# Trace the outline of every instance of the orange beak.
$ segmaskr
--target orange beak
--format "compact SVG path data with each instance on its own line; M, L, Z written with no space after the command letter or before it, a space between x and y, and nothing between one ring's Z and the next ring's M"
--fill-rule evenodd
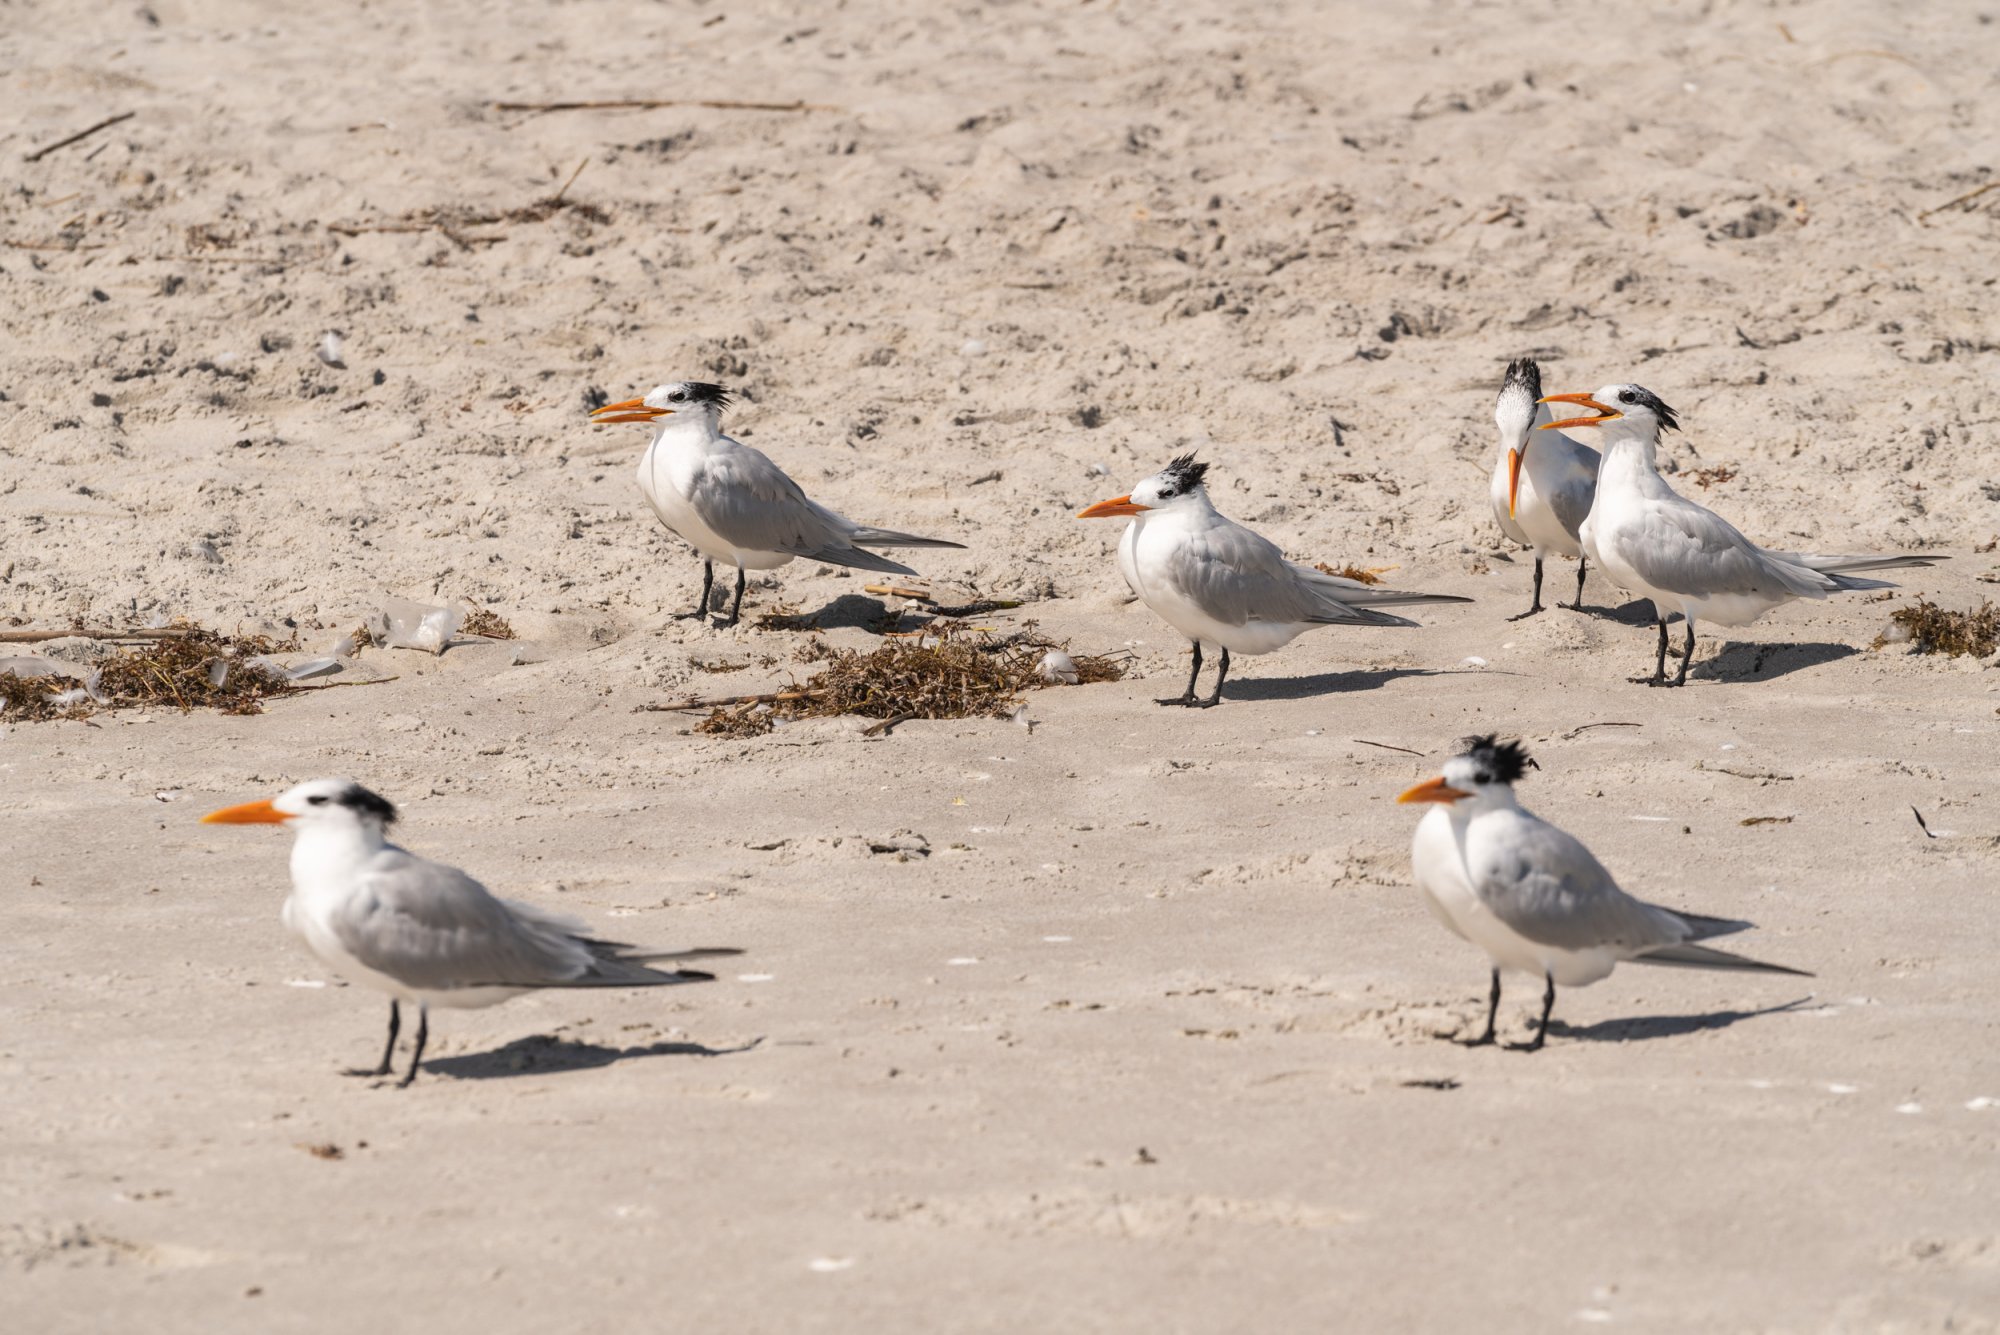
M1471 795L1450 787L1441 776L1411 788L1399 795L1397 801L1402 804L1423 803L1434 803L1449 804Z
M264 800L237 805L212 812L202 817L201 823L228 824L277 824L290 819L289 815L276 809L272 801Z
M1595 426L1607 421L1621 418L1624 414L1615 408L1598 402L1589 393L1572 393L1547 396L1537 401L1541 403L1569 403L1597 410L1599 415L1595 417L1578 417L1544 423L1539 429L1560 429Z
M608 404L594 410L590 414L593 424L606 424L640 422L650 422L661 416L670 414L675 410L648 406L642 399L636 398L630 400Z
M1093 518L1135 515L1145 511L1150 507L1133 503L1129 494L1095 503L1078 512L1078 518Z
M1508 473L1508 502L1510 519L1515 516L1520 475L1525 455L1526 441L1520 450L1509 447L1507 459Z

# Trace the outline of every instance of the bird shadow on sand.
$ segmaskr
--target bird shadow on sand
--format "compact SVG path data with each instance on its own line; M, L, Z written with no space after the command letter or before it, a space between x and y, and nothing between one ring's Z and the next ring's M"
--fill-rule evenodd
M734 1047L717 1049L693 1042L662 1042L625 1048L616 1048L536 1034L488 1051L426 1060L424 1071L460 1079L495 1079L599 1068L623 1061L662 1056L714 1057L741 1054L761 1046L762 1037Z
M844 629L878 631L889 615L886 605L880 598L855 594L842 594L814 611L781 614L774 618L773 628L813 631ZM770 614L774 609L764 607L759 615ZM750 612L746 610L746 620L753 619Z
M1816 1001L1811 995L1764 1009L1741 1011L1719 1011L1696 1015L1666 1016L1655 1015L1609 1019L1585 1026L1571 1025L1558 1018L1551 1018L1549 1029L1551 1038L1567 1038L1593 1042L1623 1043L1675 1037L1698 1032L1723 1029L1746 1020L1772 1015L1792 1013Z
M1392 668L1346 672L1329 672L1300 677L1274 678L1252 678L1227 682L1223 689L1223 700L1259 701L1290 700L1378 689L1400 678L1463 675L1446 670L1421 668Z
M1855 646L1825 642L1758 643L1726 642L1720 651L1693 666L1690 671L1690 679L1730 682L1765 681L1853 656L1860 652Z

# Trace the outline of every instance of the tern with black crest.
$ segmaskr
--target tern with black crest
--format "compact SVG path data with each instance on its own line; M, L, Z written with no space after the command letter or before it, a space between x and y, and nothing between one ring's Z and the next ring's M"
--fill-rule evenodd
M1554 416L1543 402L1539 366L1533 359L1512 360L1494 407L1501 449L1490 479L1489 496L1495 519L1506 536L1535 553L1532 607L1508 620L1520 620L1543 611L1541 596L1545 559L1554 554L1579 561L1575 602L1561 606L1580 610L1589 562L1582 552L1579 529L1591 509L1601 458L1596 450L1559 432L1544 436L1534 429L1552 422Z
M1772 609L1799 598L1823 599L1835 592L1895 588L1893 583L1854 576L1859 571L1930 566L1942 558L1923 554L1833 555L1783 553L1761 549L1718 514L1676 493L1658 470L1656 455L1662 429L1679 429L1678 415L1654 394L1638 385L1613 384L1592 392L1548 396L1541 402L1577 404L1597 413L1549 423L1539 430L1593 428L1602 432L1605 446L1594 503L1579 531L1584 551L1618 585L1652 601L1659 630L1655 674L1644 683L1653 686L1684 686L1692 656L1697 620L1728 627L1748 625ZM1667 679L1668 620L1677 613L1686 621L1685 645L1676 677Z
M1132 516L1133 521L1119 543L1119 570L1148 607L1193 643L1193 665L1185 692L1160 704L1207 708L1219 703L1232 652L1255 655L1271 652L1317 625L1413 626L1418 623L1377 610L1382 607L1470 602L1464 597L1396 591L1317 571L1288 561L1274 543L1217 512L1203 485L1208 466L1188 453L1134 487L1129 494L1093 504L1079 513L1080 518ZM1195 694L1205 648L1220 654L1214 691L1204 700Z
M1529 973L1545 982L1541 1017L1527 1050L1543 1047L1557 986L1583 987L1607 977L1619 962L1808 975L1713 949L1698 942L1751 928L1753 923L1695 915L1645 903L1626 893L1582 842L1520 806L1513 788L1532 761L1520 744L1489 736L1469 740L1463 753L1446 762L1441 776L1403 792L1397 801L1435 805L1417 824L1412 847L1412 874L1428 908L1446 928L1487 952L1492 964L1487 1023L1472 1046L1494 1043L1502 970Z
M735 597L725 626L738 622L748 569L774 569L800 557L876 572L911 575L916 570L866 549L880 547L962 548L962 544L858 524L815 502L765 454L724 434L718 422L732 395L720 386L696 381L661 384L643 398L608 404L591 412L595 424L650 423L656 428L638 467L638 483L660 521L705 558L702 599L687 617L703 617L708 610L717 562L736 567Z
M389 1075L401 1021L400 1002L420 1009L415 1044L403 1087L414 1081L427 1039L429 1008L484 1008L537 989L656 987L713 980L708 972L655 970L654 963L740 954L735 948L653 952L592 937L581 923L528 904L498 899L465 871L412 854L386 838L398 814L389 801L349 779L322 779L299 784L274 799L233 806L204 816L204 824L287 824L296 834L290 861L293 890L283 906L282 920L326 966L350 981L391 995L388 1040L379 1067L354 1074Z

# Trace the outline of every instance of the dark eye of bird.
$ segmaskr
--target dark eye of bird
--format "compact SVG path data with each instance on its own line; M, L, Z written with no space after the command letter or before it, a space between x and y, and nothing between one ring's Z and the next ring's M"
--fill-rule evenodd
M317 806L326 804L329 800L325 795L314 795L307 798L309 805Z
M1478 784L1486 784L1492 782L1492 777L1490 773L1483 771L1474 774L1474 782Z
M685 401L686 395L682 392L676 391L669 395L669 401L674 402L680 402Z
M1625 391L1620 393L1619 398L1621 402L1628 404L1632 404L1636 402L1636 397L1631 391Z

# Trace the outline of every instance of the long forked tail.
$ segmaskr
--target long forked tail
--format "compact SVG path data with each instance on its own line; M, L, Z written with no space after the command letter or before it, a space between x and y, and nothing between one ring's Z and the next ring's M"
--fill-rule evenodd
M920 537L892 530L870 526L860 526L849 535L849 540L856 545L872 547L895 547L964 548L964 544L951 541Z
M738 948L700 948L668 952L658 952L595 940L583 940L594 958L589 970L575 979L551 985L571 987L629 987L674 985L714 980L714 975L701 970L687 969L660 970L649 966L656 964L741 955Z
M1810 972L1763 962L1692 943L1658 948L1634 957L1632 962L1668 966L1766 972L1805 977L1814 977Z
M1927 554L1856 555L1828 555L1812 553L1785 554L1784 559L1818 572L1839 577L1863 571L1930 567L1949 557ZM1895 587L1882 581L1842 579L1842 586L1858 589Z

